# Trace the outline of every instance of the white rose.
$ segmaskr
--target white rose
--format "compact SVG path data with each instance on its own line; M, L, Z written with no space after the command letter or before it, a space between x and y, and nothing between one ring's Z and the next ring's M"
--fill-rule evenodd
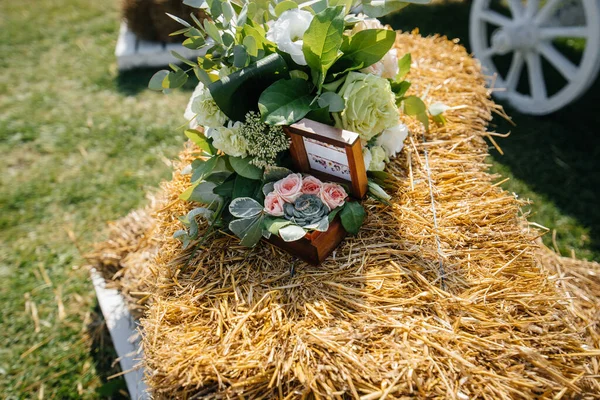
M303 43L303 36L312 21L313 15L307 11L296 9L284 11L277 20L272 23L267 34L267 39L275 43L280 50L290 55L295 63L302 65L307 65L302 49Z
M399 70L397 52L397 51L394 47L387 52L383 58L374 64L370 66L360 70L360 71L364 73L368 73L384 78L393 79L398 74Z
M362 154L363 154L364 164L366 169L368 170L372 160L372 155L370 149L367 147L363 147Z
M198 123L195 118L196 114L192 110L192 106L194 98L198 97L203 90L205 86L200 82L196 87L193 93L188 102L186 109L184 113L184 117L189 123L189 128L194 129L198 127Z
M376 142L376 146L381 146L384 150L387 158L395 157L397 153L401 151L404 145L404 141L408 135L408 129L406 125L401 123L393 127L385 129L382 134L377 137Z
M372 146L370 150L371 155L372 159L367 169L370 171L384 171L385 167L386 154L383 148L379 146Z
M234 124L230 121L227 127L223 127L215 128L210 130L210 136L213 140L213 146L218 149L223 151L227 155L235 157L247 157L247 152L248 144L245 138L241 135L239 131L242 125L241 121Z
M196 115L196 123L208 127L221 127L227 120L226 115L222 112L213 99L209 90L199 83L192 96L190 109L191 111L190 115Z

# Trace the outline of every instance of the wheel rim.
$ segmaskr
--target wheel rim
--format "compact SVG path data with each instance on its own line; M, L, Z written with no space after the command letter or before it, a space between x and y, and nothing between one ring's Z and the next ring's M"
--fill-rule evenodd
M600 3L596 0L549 0L542 3L538 0L508 0L508 13L497 12L492 5L492 0L475 0L472 6L470 20L470 39L474 55L479 59L494 83L494 88L504 88L504 91L495 91L494 95L499 98L506 99L521 112L538 115L547 114L563 107L585 92L594 79L600 66ZM553 43L562 38L574 38L585 39L585 47L578 63L566 57ZM565 80L564 86L553 93L548 92L542 64L549 65ZM494 58L504 55L511 56L510 67L504 72L500 74ZM526 74L528 83L526 90L519 84L522 74ZM575 21L569 20L568 12L581 18Z

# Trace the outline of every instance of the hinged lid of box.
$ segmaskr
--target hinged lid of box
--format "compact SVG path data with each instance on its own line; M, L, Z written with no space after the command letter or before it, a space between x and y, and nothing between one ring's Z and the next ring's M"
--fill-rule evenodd
M356 199L361 199L367 194L368 184L360 139L357 133L337 128L305 118L294 124L285 127L284 130L291 139L291 146L290 151L297 171L308 173L325 180L336 181L348 184L350 195Z

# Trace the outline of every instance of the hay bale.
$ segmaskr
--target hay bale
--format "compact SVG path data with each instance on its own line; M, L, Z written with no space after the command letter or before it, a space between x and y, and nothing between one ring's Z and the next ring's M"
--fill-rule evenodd
M156 259L145 266L148 311L141 321L148 383L157 398L295 397L322 398L358 397L368 399L410 396L448 398L530 398L540 396L592 396L600 391L598 379L598 327L589 319L597 317L600 282L574 267L552 275L542 267L535 236L519 213L520 201L492 183L496 177L487 173L486 126L495 108L484 85L479 66L460 45L439 37L427 38L402 34L396 43L400 53L412 52L411 93L463 108L447 112L448 124L430 131L424 144L419 124L407 119L413 134L402 154L389 168L394 196L391 208L367 201L368 220L358 236L346 239L333 257L317 268L300 262L266 243L249 250L238 245L238 239L222 234L209 241L186 268L189 253L182 253L180 243L171 236L180 226L176 218L190 210L190 205L176 198L189 183L189 177L175 173L172 181L163 186L165 201L154 213L153 247L158 248ZM424 149L428 151L438 224L434 227ZM568 285L560 277L568 272L588 285L584 292ZM190 162L194 148L188 147L182 154L182 166ZM565 261L552 258L555 271ZM294 277L288 274L292 263L297 268ZM440 260L445 272L442 285ZM589 296L586 303L577 298Z

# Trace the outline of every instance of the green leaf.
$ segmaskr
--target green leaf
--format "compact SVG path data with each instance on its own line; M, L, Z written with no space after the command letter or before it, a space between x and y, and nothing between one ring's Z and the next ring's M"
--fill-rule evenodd
M422 113L425 113L427 110L425 103L418 97L413 95L414 96L409 96L403 99L404 111L407 115L411 116L415 116Z
M208 35L214 40L218 43L223 44L223 40L222 39L219 31L215 24L211 21L205 18L204 23L204 27Z
M201 132L197 130L193 129L186 129L185 132L185 136L187 137L194 143L203 151L212 156L212 151L205 135Z
M235 18L236 18L235 12L230 2L225 0L222 4L222 12L224 19L227 23L227 26L231 21L235 22Z
M214 188L213 191L214 193L223 197L224 198L232 198L233 196L233 190L235 182L235 178L239 175L235 174L231 174L225 181Z
M258 111L258 100L262 92L274 82L288 77L287 65L282 57L278 54L274 53L211 84L208 87L214 100L222 111L233 121L244 121L246 114L250 111Z
M280 80L275 82L264 91L259 98L258 106L265 123L272 125L289 125L303 118L311 109L310 105L313 98L310 94L311 90L309 82L299 78L293 78L288 80Z
M163 81L162 84L163 89L174 89L178 88L182 86L187 82L188 76L183 70L179 69L176 72L170 71Z
M296 2L289 0L284 0L276 5L275 8L275 13L276 17L280 17L282 13L288 10L298 8L298 4Z
M205 39L201 36L195 36L188 38L182 43L184 47L194 50L200 49L202 47L206 44Z
M392 30L382 29L367 29L356 33L343 43L342 48L343 55L332 70L339 72L341 71L346 72L353 70L365 68L381 60L394 44L396 37L396 32Z
M408 81L403 81L399 82L391 82L391 88L392 90L395 94L397 99L402 99L405 94L410 87L411 85L412 84Z
M183 0L183 4L187 5L194 8L200 8L205 4L206 0Z
M161 91L164 89L163 86L163 82L164 80L170 72L171 71L165 70L160 70L153 75L149 82L148 87L149 89L157 91Z
M330 223L334 220L337 215L343 208L343 206L336 208L329 213L328 218L329 223Z
M398 11L403 8L407 6L411 3L422 4L426 4L430 2L430 0L387 0L383 1L379 0L362 0L362 8L364 13L368 16L374 18L382 17L388 14Z
M370 194L377 199L383 203L387 205L390 205L389 200L391 200L391 196L387 193L386 193L384 189L376 183L370 180L368 182L368 189Z
M244 68L248 59L248 55L244 46L242 45L236 45L233 49L234 62L233 63L234 67L239 68Z
M357 202L347 202L342 209L340 213L341 221L343 226L348 233L355 235L359 232L360 228L362 225L366 216L364 208Z
M399 82L403 81L407 74L409 73L411 65L412 60L411 55L411 53L406 53L403 57L398 60L398 66L399 68L398 73L395 78L395 82Z
M293 173L293 171L283 167L273 166L269 166L265 168L263 179L264 182L272 182L277 181L284 178Z
M199 183L195 183L197 184L193 184L190 186L179 195L179 199L186 201L189 201L189 199L193 191Z
M332 126L334 125L334 121L332 118L328 107L322 107L324 108L319 108L311 110L306 116L306 118Z
M235 172L244 177L249 179L253 179L260 180L263 175L263 170L250 163L252 159L251 157L242 158L238 157L229 157L229 161L231 165Z
M218 203L222 202L222 198L218 195L213 192L213 190L216 186L216 184L212 182L202 182L195 187L192 192L190 198L189 196L189 201L193 201L205 204L207 204L209 207L218 205Z
M263 206L255 200L249 197L240 197L238 198L234 198L229 205L229 210L232 215L237 218L249 218L253 217L257 215L263 211Z
M293 223L291 221L280 218L265 217L264 224L266 230L268 230L271 234L275 234L278 235L280 229Z
M243 39L242 43L246 50L248 55L255 57L258 55L258 49L256 39L252 36L245 36Z
M188 22L176 16L169 13L166 13L167 16L184 26L190 28L188 27L192 27Z
M268 182L262 187L263 194L265 197L274 190L274 182Z
M328 3L329 7L336 6L341 5L339 6L344 6L344 13L347 14L349 13L351 9L353 4L353 0L328 0Z
M197 64L189 60L175 51L172 50L171 53L172 55L183 63L192 67L198 66L197 65Z
M247 247L253 247L259 242L262 236L262 231L264 215L260 214L252 218L239 219L231 221L228 228L237 236L241 239L240 244Z
M344 6L337 6L327 8L315 15L303 37L303 52L308 65L312 69L318 72L319 77L317 86L320 88L324 81L325 77L327 71L342 54L340 50L343 41L344 21Z
M193 239L189 236L186 230L178 230L173 234L173 238L180 240L182 242L182 246L184 250L187 248Z
M252 198L256 200L261 200L256 197L261 194L262 182L258 180L250 179L244 177L238 174L235 179L234 187L232 195L232 198L248 197Z
M328 112L340 112L344 110L345 106L345 102L343 98L338 94L334 92L325 92L320 95L318 99L318 103L319 107L324 108L328 108Z
M217 164L218 160L220 157L216 155L205 161L201 160L195 160L192 164L193 173L190 181L194 183L200 180L204 180L207 176L211 174Z
M301 239L306 235L306 231L301 227L297 225L291 224L279 229L278 233L281 238L286 242L295 241Z

